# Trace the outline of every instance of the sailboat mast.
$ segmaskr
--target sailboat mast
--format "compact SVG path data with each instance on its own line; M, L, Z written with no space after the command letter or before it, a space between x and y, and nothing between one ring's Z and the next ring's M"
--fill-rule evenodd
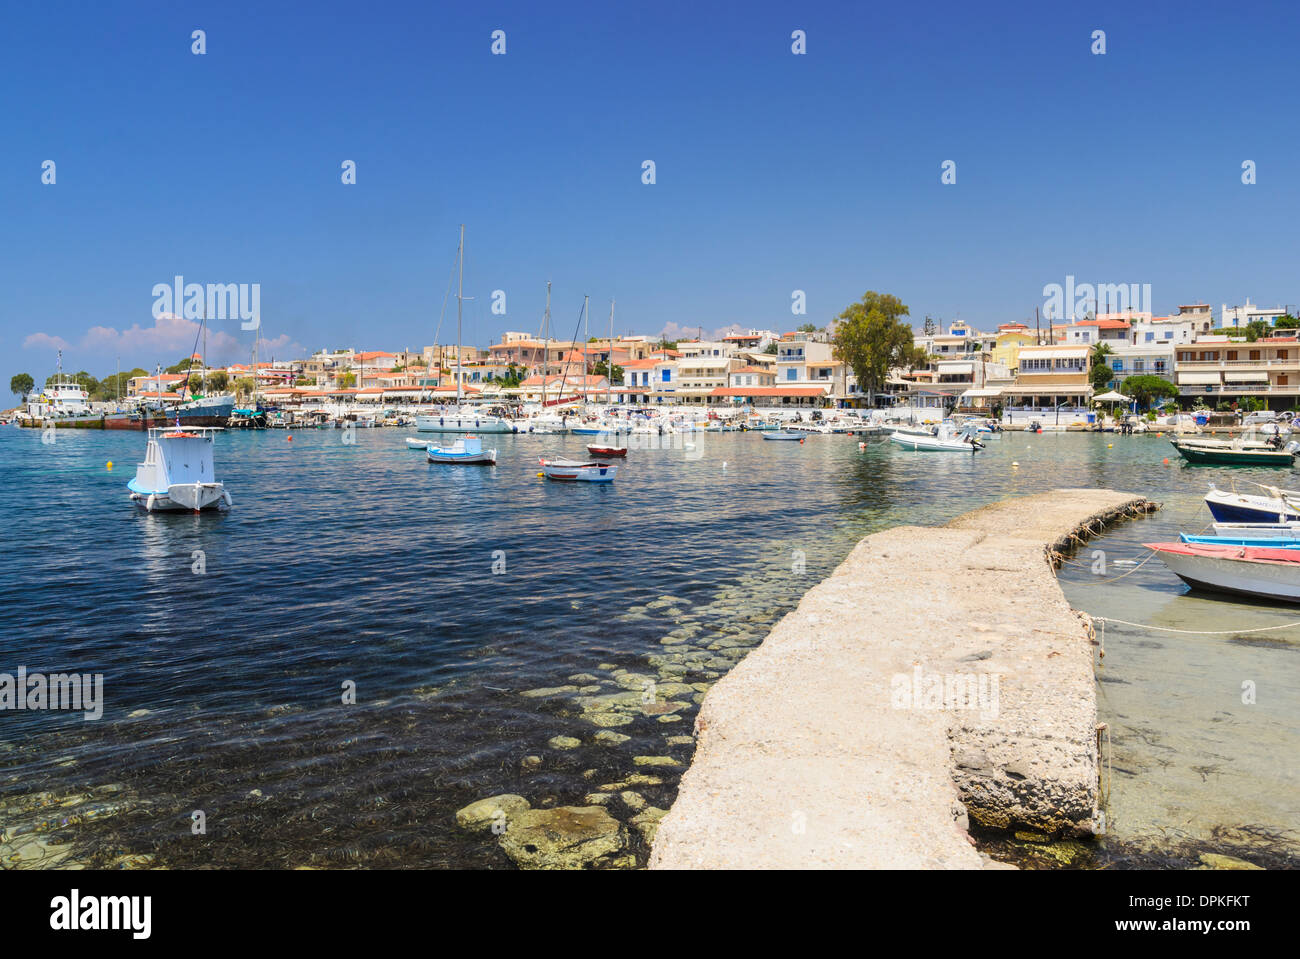
M583 329L584 341L582 345L583 363L583 406L586 407L587 403L587 353L589 337L589 296L584 294L584 305L583 312L584 324Z
M202 344L203 352L202 357L203 371L201 381L201 391L206 398L207 388L206 339L206 304L204 302L202 316Z
M544 363L542 389L542 413L545 413L547 381L549 374L549 333L550 315L551 281L547 280L546 307L544 315Z
M611 297L610 322L609 345L607 357L607 405L612 405L612 382L614 330L614 316L615 300Z
M462 320L463 298L463 266L464 224L460 224L460 241L458 255L458 270L459 274L458 285L457 347L457 366L456 370L457 390L457 407L460 407L462 400Z

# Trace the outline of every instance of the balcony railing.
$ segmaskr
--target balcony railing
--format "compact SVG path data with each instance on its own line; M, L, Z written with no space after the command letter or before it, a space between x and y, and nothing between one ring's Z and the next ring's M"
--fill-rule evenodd
M1270 384L1261 383L1219 386L1190 384L1178 384L1180 394L1192 396L1199 395L1235 395L1253 393L1300 394L1300 382L1293 384Z
M1176 361L1177 369L1198 370L1206 370L1253 367L1269 368L1288 367L1300 367L1300 355L1293 359L1221 360L1199 361Z

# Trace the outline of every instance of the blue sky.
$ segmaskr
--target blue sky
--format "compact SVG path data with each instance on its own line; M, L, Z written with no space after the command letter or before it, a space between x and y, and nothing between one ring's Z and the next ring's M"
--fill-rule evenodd
M432 342L455 253L457 224L467 224L466 341L486 345L506 329L538 330L547 279L553 280L554 333L568 336L586 294L592 295L593 332L606 330L610 297L616 297L618 332L824 323L869 288L898 294L919 324L926 313L984 327L1032 317L1049 282L1150 283L1157 313L1185 302L1295 304L1300 167L1295 5L1106 4L614 3L160 3L9 4L0 23L4 151L0 151L0 376L52 373L56 341L65 343L65 367L102 375L188 354L190 328L154 329L152 287L179 274L194 283L260 283L263 331L278 358L319 347L415 348ZM209 347L246 357L252 335L220 323ZM506 290L506 316L488 313L492 289ZM506 30L507 55L490 55L492 30ZM794 289L807 291L807 317L790 314ZM792 30L807 31L807 55L791 54ZM357 162L357 185L340 183L342 161ZM192 30L206 30L206 55L191 54ZM956 161L957 184L940 183L942 161ZM1090 53L1094 29L1106 30L1106 55ZM57 184L41 184L41 163L56 161ZM1242 161L1256 162L1258 183L1241 184ZM641 183L642 161L655 161L657 183ZM440 339L454 340L454 302Z

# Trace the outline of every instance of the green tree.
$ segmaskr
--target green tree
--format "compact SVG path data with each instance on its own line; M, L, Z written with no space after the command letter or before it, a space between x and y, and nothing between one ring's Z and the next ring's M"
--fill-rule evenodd
M25 373L20 373L11 377L10 386L11 393L21 396L21 402L26 402L27 397L33 390L35 385L33 377L29 374Z
M1287 314L1277 318L1274 324L1274 329L1279 330L1293 330L1300 329L1300 318Z
M164 372L172 375L189 371L196 362L192 357L187 357L174 364L166 368Z
M218 370L208 374L207 382L210 389L215 392L223 392L228 389L229 383L229 377L225 371Z
M605 360L598 360L593 367L593 374L599 376L605 376L607 372L607 365ZM616 363L613 367L612 383L623 383L624 369Z
M1100 343L1094 347L1091 355L1090 382L1094 389L1104 389L1114 378L1114 373L1107 358L1112 352L1108 344Z
M1246 334L1248 342L1253 342L1270 334L1270 326L1263 320L1256 320L1249 323L1246 328Z
M202 389L203 383L203 377L198 373L194 373L189 376L187 383L188 388L191 393L197 393Z
M338 378L338 387L343 389L355 387L357 381L356 374L349 372L344 372Z
M776 342L771 342L764 350L764 354L775 355L778 353L778 347Z
M836 356L850 367L857 379L859 390L867 394L869 402L874 403L874 394L883 387L891 369L912 365L921 361L924 352L915 348L912 328L901 318L908 315L908 307L892 295L868 291L861 300L849 306L836 318L832 339Z
M923 328L923 335L928 336L932 336L936 334L937 330L937 326L936 322L931 316L927 314L924 321Z
M1167 380L1159 376L1148 374L1137 374L1125 378L1122 385L1124 393L1136 400L1139 409L1148 409L1152 404L1154 400L1167 398L1172 399L1178 396L1178 389Z
M92 393L92 399L99 401L112 401L128 395L128 389L129 381L134 377L148 375L146 369L136 368L131 370L113 374L100 381L96 392Z
M242 398L251 397L255 389L255 380L251 377L240 377L234 384L236 396Z
M796 332L811 333L816 332L818 328L814 323L805 323L796 328Z

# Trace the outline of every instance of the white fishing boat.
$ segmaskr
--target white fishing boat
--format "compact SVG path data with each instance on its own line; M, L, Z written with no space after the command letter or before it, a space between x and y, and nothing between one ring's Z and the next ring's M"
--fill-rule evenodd
M1300 603L1300 550L1279 548L1165 542L1143 544L1155 552L1172 572L1193 588L1244 595L1267 600Z
M407 437L405 442L408 449L426 449L430 446L429 440L411 437Z
M804 434L796 432L782 431L762 432L762 438L766 441L801 441L805 438Z
M890 441L906 449L914 451L955 451L972 453L984 448L984 444L977 438L976 427L972 425L956 429L947 424L942 424L929 434L919 434L913 431L896 431L889 436Z
M604 462L567 460L560 459L550 460L540 457L539 462L546 479L561 481L574 481L607 483L613 481L618 469L618 465Z
M483 450L481 437L468 435L457 440L449 447L441 447L430 444L427 448L427 457L429 462L436 463L470 465L495 465L497 453L496 449Z
M146 511L200 511L210 509L226 510L233 505L229 494L214 476L213 451L215 435L222 430L218 427L168 427L149 429L145 461L137 465L136 477L128 483L131 499Z

